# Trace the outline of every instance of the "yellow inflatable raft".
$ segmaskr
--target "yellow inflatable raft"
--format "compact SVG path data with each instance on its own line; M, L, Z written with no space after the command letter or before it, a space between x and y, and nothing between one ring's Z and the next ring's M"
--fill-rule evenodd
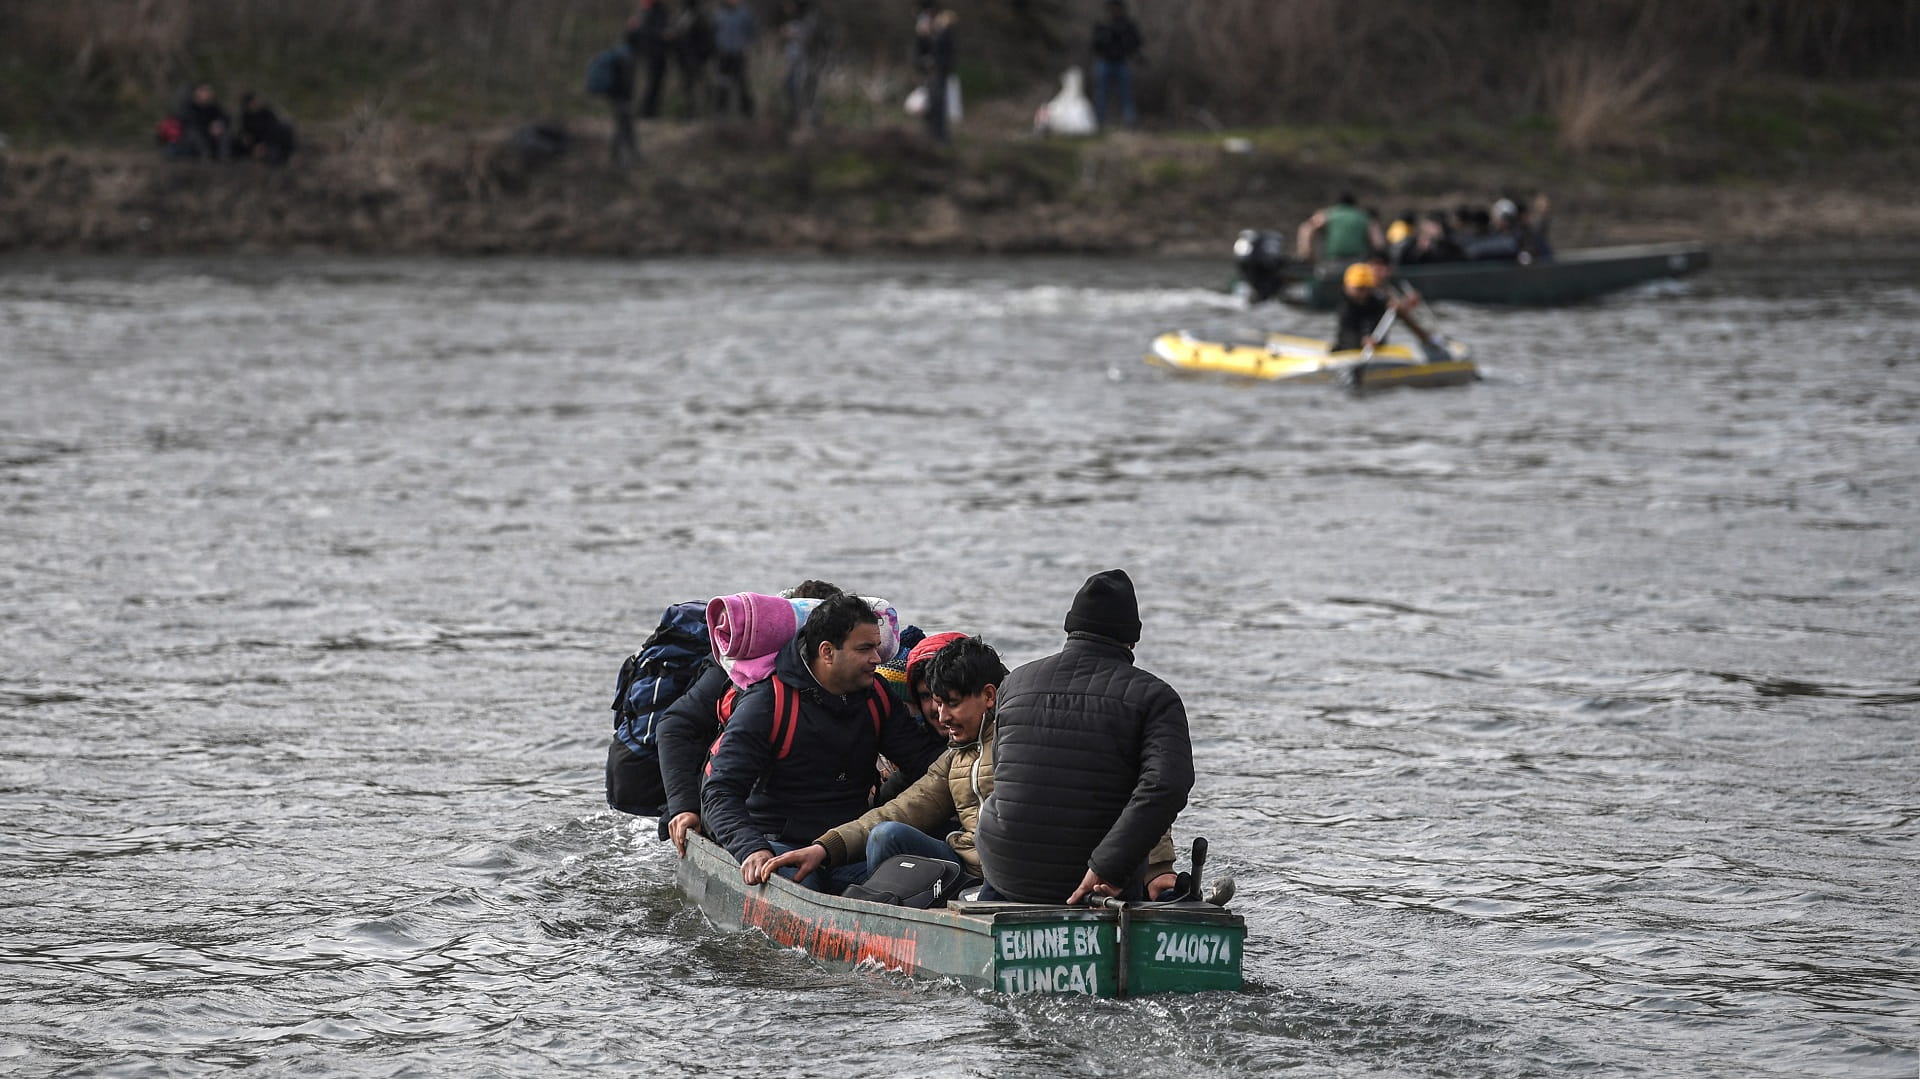
M1295 382L1335 382L1355 388L1383 388L1389 386L1455 386L1475 381L1480 376L1465 344L1443 339L1435 346L1382 345L1365 357L1360 350L1332 352L1327 341L1276 333L1256 342L1217 342L1201 340L1182 330L1156 337L1146 361L1184 371L1209 372L1250 379Z

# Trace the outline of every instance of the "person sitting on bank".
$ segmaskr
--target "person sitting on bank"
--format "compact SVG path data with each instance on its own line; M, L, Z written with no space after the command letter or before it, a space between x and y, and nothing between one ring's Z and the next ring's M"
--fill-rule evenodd
M687 834L701 831L701 784L709 752L737 698L727 703L728 691L738 691L724 666L711 660L685 693L662 713L655 729L660 784L664 792L665 807L660 816L663 837L672 841L680 856L685 857ZM825 599L842 592L836 585L811 578L780 594L790 599ZM615 751L625 750L615 739Z
M710 834L740 862L743 882L760 885L775 871L769 866L778 855L808 844L827 830L863 815L879 780L876 759L883 754L916 780L945 749L938 737L913 721L876 676L883 638L873 607L855 595L840 593L816 604L797 636L778 653L773 675L742 692L710 759L701 792L701 817ZM854 863L800 879L804 886L834 893L866 877L864 863Z
M995 787L982 806L975 839L990 894L1024 903L1075 904L1090 896L1145 899L1151 853L1185 805L1195 777L1184 703L1170 685L1135 665L1133 650L1142 630L1133 585L1125 571L1115 569L1093 575L1081 587L1063 624L1069 636L1060 652L1022 666L1004 679L998 694L993 751ZM1155 895L1173 883L1152 879Z
M1337 261L1363 258L1369 251L1386 247L1385 239L1378 223L1367 211L1358 206L1352 193L1343 193L1334 205L1317 211L1300 224L1297 233L1297 251L1300 261L1311 261L1315 258L1314 246L1315 236L1321 237L1319 258L1324 261Z
M255 92L247 91L240 99L240 120L233 142L233 154L236 159L250 159L276 165L285 164L295 149L296 140L293 127L287 123Z
M218 101L212 85L203 83L195 86L177 112L180 129L179 139L167 147L169 157L223 160L228 156L232 134L230 118Z
M1424 342L1433 344L1432 337L1412 319L1411 311L1420 303L1418 294L1410 291L1403 296L1394 293L1390 285L1392 269L1385 252L1375 251L1366 260L1349 266L1343 278L1343 287L1337 314L1337 329L1332 351L1350 351L1376 347L1384 341L1384 335L1376 336L1378 326L1390 310Z

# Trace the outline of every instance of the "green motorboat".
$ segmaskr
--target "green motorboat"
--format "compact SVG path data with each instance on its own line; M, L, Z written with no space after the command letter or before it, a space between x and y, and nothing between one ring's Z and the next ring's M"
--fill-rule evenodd
M1213 903L1131 904L1101 908L954 901L944 908L918 909L886 905L814 892L778 877L761 886L744 885L738 863L722 848L695 834L677 868L678 887L716 924L726 929L756 928L778 945L799 949L827 965L842 969L870 965L923 978L948 978L970 987L1013 993L1068 993L1107 997L1241 989L1244 919Z
M1652 281L1683 277L1708 267L1708 252L1699 245L1675 243L1569 250L1548 258L1527 263L1487 260L1402 265L1395 270L1396 279L1419 291L1425 299L1516 306L1548 306L1576 303ZM1304 278L1291 278L1281 295L1288 302L1319 309L1331 309L1338 304L1346 263L1326 263L1314 267Z

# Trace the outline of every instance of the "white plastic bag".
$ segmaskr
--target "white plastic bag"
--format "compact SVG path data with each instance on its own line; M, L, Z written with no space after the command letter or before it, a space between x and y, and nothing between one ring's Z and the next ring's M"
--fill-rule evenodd
M909 115L920 116L925 113L927 98L924 84L915 87L906 98L904 108Z
M1037 133L1078 136L1094 134L1097 127L1091 103L1082 91L1082 73L1079 67L1071 67L1063 74L1061 91L1037 111L1035 127Z

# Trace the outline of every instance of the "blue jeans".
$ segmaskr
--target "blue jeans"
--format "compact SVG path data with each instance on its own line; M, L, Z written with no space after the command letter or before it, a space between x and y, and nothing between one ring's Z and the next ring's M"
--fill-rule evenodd
M1094 60L1093 104L1098 126L1104 131L1107 126L1107 102L1110 93L1117 93L1121 103L1121 117L1123 125L1130 128L1135 125L1136 117L1130 66L1126 61Z
M837 895L843 891L847 885L862 882L867 878L867 862L855 863L816 871L803 879L796 879L796 868L786 866L777 872L782 876L796 881L805 888ZM769 847L778 855L793 851L804 845L790 845L778 841L768 840Z
M909 855L947 860L961 865L964 869L966 865L950 845L911 826L896 822L882 822L870 831L866 846L864 867L875 868L895 855Z

